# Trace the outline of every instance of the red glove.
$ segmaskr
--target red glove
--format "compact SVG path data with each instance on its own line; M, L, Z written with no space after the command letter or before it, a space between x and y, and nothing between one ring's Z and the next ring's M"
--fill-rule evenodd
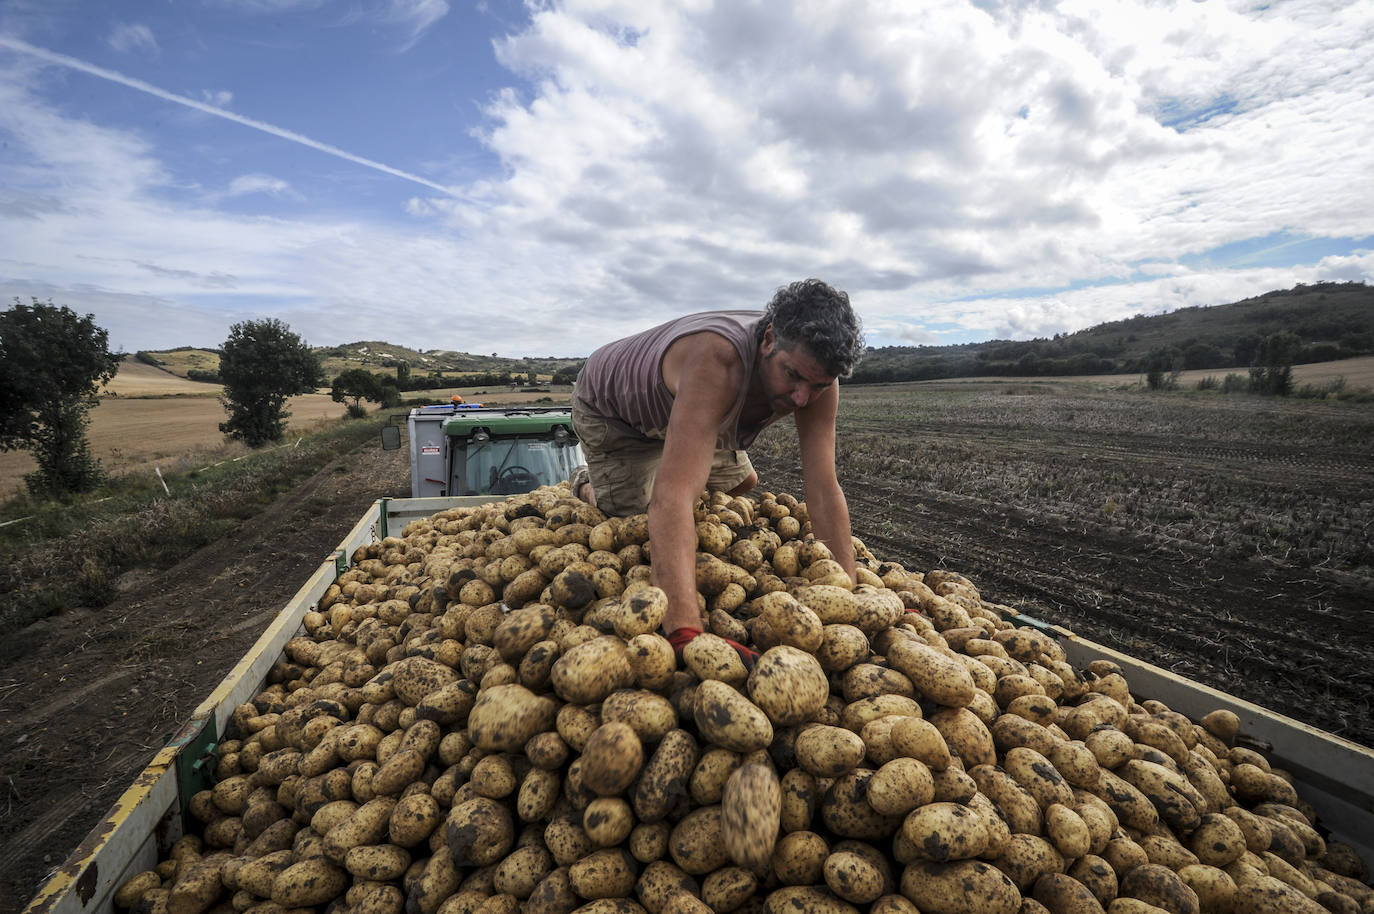
M675 630L667 636L669 642L673 647L680 662L682 651L688 643L698 636L703 634L703 630L689 627L684 627ZM723 638L725 642L733 648L740 657L747 670L752 670L759 657L759 653L731 639Z

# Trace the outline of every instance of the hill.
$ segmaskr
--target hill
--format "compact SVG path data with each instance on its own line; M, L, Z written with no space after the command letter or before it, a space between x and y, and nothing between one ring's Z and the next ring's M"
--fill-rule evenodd
M950 346L894 347L870 348L852 380L864 382L983 376L1060 376L1143 372L1153 353L1164 351L1184 369L1248 368L1263 338L1286 330L1298 336L1301 346L1295 362L1303 364L1374 354L1374 287L1359 283L1320 283L1299 286L1224 305L1185 308L1162 314L1105 323L1076 332L1026 341L999 340Z
M382 341L359 341L339 346L311 347L321 362L326 382L348 369L360 367L378 373L386 372L409 377L412 386L437 388L459 384L464 381L482 384L499 383L499 378L506 376L525 378L532 372L539 381L548 382L562 369L576 370L584 360L568 358L504 358L496 354L478 355L448 350L415 350ZM170 350L141 351L136 354L138 361L189 380L211 380L218 374L219 356L215 350L189 347L180 347Z

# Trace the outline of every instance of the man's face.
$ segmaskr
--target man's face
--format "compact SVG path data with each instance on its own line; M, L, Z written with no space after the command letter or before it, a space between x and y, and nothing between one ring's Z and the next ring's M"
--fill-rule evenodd
M775 414L784 415L803 407L832 386L835 380L804 346L798 345L790 350L779 348L771 326L767 330L761 345L760 371L762 383L770 405Z

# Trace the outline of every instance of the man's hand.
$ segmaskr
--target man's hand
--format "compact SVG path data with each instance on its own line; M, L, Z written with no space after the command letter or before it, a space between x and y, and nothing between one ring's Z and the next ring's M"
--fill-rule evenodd
M669 642L672 646L680 662L683 649L688 643L704 632L700 629L688 627L683 627L675 630L667 636ZM721 638L734 649L747 669L752 671L759 657L759 653L729 638Z

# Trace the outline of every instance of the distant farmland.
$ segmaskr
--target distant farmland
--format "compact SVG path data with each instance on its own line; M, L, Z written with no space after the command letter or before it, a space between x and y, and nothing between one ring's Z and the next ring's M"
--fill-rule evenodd
M189 381L126 357L108 391L115 396L105 396L92 412L88 433L92 451L107 472L118 475L142 470L152 474L154 467L192 466L198 460L213 461L248 453L246 446L227 443L218 426L227 416L218 398L223 389L218 385ZM344 408L325 394L308 394L289 400L290 426L303 428L342 416ZM0 452L0 497L9 497L23 490L23 476L35 468L27 451Z

